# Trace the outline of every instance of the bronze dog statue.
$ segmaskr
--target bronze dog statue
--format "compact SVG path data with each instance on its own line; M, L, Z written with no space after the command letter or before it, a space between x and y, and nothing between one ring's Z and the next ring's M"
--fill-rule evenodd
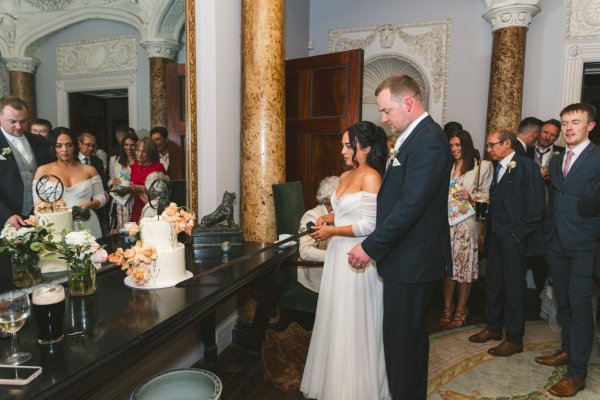
M215 211L203 217L201 221L201 225L208 227L214 226L222 221L226 220L229 227L238 227L234 222L233 215L233 203L236 198L236 193L224 191L222 202Z

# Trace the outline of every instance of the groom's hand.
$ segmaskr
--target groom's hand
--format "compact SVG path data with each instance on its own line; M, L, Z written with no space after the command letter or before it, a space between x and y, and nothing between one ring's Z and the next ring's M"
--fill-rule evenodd
M347 253L348 255L348 261L350 265L354 268L359 269L364 269L369 263L372 259L366 254L362 248L361 244L358 244L353 247L351 251Z

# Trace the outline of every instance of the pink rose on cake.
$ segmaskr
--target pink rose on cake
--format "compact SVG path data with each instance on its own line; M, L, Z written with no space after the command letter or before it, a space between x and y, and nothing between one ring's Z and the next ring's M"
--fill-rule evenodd
M170 222L176 235L184 231L187 235L191 235L194 226L195 220L195 215L191 212L182 207L178 207L176 203L171 202L161 215L162 220Z
M139 285L143 285L149 281L154 275L154 265L158 255L155 246L143 246L142 242L138 241L133 248L124 250L120 247L113 253L108 256L109 262L113 262L123 270L125 270L127 275L131 278L133 282Z

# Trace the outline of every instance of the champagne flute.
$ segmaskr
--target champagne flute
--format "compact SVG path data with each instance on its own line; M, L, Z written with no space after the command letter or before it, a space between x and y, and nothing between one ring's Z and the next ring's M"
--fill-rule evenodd
M11 356L0 360L2 364L18 365L28 361L31 357L31 353L19 352L18 350L17 331L20 330L25 323L30 312L30 301L27 293L23 291L12 291L0 295L0 329L11 334Z

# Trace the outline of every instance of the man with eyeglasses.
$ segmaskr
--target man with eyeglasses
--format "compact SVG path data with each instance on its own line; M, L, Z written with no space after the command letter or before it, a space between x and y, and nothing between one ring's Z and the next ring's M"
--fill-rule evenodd
M503 339L503 328L506 328L506 335L499 345L488 350L490 355L507 357L523 351L523 338L525 327L525 312L527 256L544 255L544 241L542 225L545 205L545 193L543 180L536 162L517 153L513 147L520 145L514 142L514 134L506 130L499 130L488 135L486 141L486 149L491 159L496 161L493 181L490 190L490 204L488 210L488 266L486 278L486 307L485 311L486 329L468 338L471 342L482 343L492 340L497 341Z
M0 101L0 125L1 129L0 138L0 189L0 229L7 223L17 229L25 225L24 220L30 213L33 207L32 182L37 167L49 162L48 147L45 140L40 136L25 132L29 116L27 104L21 99L15 96L5 96Z
M97 148L96 138L91 132L85 131L78 136L78 158L82 163L93 166L97 171L101 179L105 192L107 189L106 175L104 171L104 165L101 159L94 155ZM105 215L105 207L102 207L94 210L98 216L103 234L108 233L108 221Z

